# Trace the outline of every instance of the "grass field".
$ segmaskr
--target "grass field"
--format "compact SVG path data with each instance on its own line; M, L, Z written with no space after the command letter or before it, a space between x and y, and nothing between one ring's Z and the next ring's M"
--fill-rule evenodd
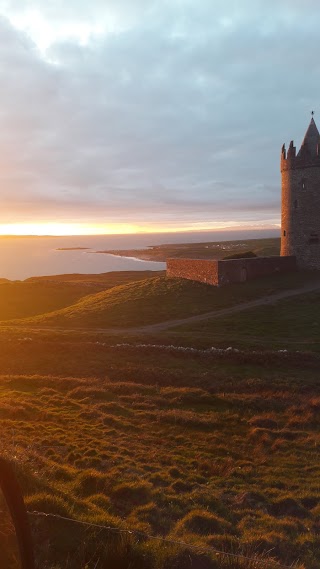
M0 331L0 394L1 454L13 461L30 512L38 511L112 528L108 530L75 524L57 517L30 516L38 566L44 569L229 569L279 569L279 563L303 569L317 569L320 561L320 471L319 456L320 430L319 339L320 293L313 293L230 316L148 335L119 333L121 326L135 326L199 313L228 306L312 282L318 275L306 272L272 277L219 289L157 276L130 283L130 274L103 276L63 276L52 279L30 279L24 283L2 283L9 296L0 298L0 313L3 321ZM22 303L11 301L15 318L52 310L51 314L21 320L18 328L7 321L10 294ZM61 325L64 330L37 330L36 324ZM100 333L96 328L110 326L119 329L117 334ZM213 346L237 349L212 352L201 350Z
M69 306L86 296L104 290L133 281L154 277L155 273L150 271L122 272L107 273L99 275L64 275L45 277L38 277L30 278L24 281L6 281L0 282L0 321L4 321L16 318L23 318L45 313Z
M201 345L208 347L209 345L224 346L230 345L234 347L249 348L304 350L320 351L320 292L315 292L297 296L293 299L285 299L270 305L247 310L241 313L216 319L211 319L204 322L187 326L181 326L174 332L186 341L189 337L194 344L196 338L201 340Z
M318 448L319 440L319 387L315 378L320 361L315 356L302 362L295 357L242 355L206 356L124 347L115 348L57 337L46 340L9 338L2 335L0 409L2 433L0 453L14 457L29 509L61 515L119 528L128 528L205 548L209 546L235 553L260 555L272 549L272 556L287 564L300 559L300 567L316 567L319 562L318 518L320 501ZM39 567L85 567L90 555L104 568L108 554L101 542L98 548L96 533L79 549L83 533L60 520L32 519ZM124 545L134 567L185 567L188 547L181 548L133 537ZM230 567L227 559L218 562L207 552L201 556L207 567ZM25 365L26 375L20 375L21 360ZM241 560L231 567L248 567Z
M279 274L242 283L233 284L226 287L219 288L182 279L168 279L164 276L157 276L115 287L85 297L68 307L25 320L24 324L47 326L90 328L112 328L135 327L203 313L213 310L227 307L281 291L300 287L315 280L319 280L319 275L312 272L299 272L287 274Z

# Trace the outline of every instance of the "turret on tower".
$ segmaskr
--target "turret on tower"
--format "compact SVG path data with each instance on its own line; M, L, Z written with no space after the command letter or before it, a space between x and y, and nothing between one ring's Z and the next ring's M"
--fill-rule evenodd
M314 120L313 115L298 153L292 140L287 150L283 144L281 155L282 197L281 242L281 256L296 256L297 266L304 269L320 269L320 135Z

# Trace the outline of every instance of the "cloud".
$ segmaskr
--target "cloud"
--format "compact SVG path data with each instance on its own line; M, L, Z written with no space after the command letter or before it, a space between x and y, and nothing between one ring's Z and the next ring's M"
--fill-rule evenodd
M142 1L100 2L30 2L6 2L0 2L3 18L0 22L1 91L0 96L0 178L2 201L0 223L14 217L45 220L70 218L82 220L142 221L146 218L166 222L193 218L195 222L235 219L256 222L279 217L280 178L279 156L281 143L294 137L299 145L308 121L308 113L314 105L320 63L317 57L318 32L315 15L320 9L315 2L269 3L245 1L241 3L203 0L200 4L189 1L151 2ZM52 42L43 53L37 44L37 33L28 23L26 15L36 11L50 28ZM83 43L76 33L86 21L94 28L100 17L101 27ZM114 22L114 32L108 31L107 17Z

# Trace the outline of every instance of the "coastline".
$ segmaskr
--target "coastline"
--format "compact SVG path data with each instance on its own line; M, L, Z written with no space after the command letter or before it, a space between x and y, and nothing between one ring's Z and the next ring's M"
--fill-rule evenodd
M253 252L258 256L279 255L280 249L280 238L268 238L266 239L259 239L239 240L223 242L180 243L172 244L150 245L149 247L141 249L111 249L94 251L95 253L111 255L117 257L148 262L156 262L165 263L168 258L218 259L222 259L231 254L236 254L248 252Z
M117 253L110 253L107 251L96 251L93 253L102 254L106 254L112 257L120 257L125 259L130 260L141 262L146 262L144 261L151 262L165 262L165 260L161 261L156 261L151 257L149 258L145 257L131 256L123 254Z
M120 257L137 261L156 262L166 262L167 256L162 253L161 255L154 255L150 254L150 251L146 252L145 250L98 250L93 253L100 254L104 254L109 255L115 257Z

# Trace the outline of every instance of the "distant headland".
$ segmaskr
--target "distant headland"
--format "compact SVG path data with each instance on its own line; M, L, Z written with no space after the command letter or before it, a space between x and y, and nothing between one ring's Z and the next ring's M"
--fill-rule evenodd
M280 247L280 238L265 238L261 239L253 239L229 241L194 243L170 244L155 245L142 249L112 249L96 251L96 253L101 253L123 257L133 257L145 261L165 262L169 258L187 258L210 259L221 259L230 254L241 253L250 250L258 256L279 255Z

